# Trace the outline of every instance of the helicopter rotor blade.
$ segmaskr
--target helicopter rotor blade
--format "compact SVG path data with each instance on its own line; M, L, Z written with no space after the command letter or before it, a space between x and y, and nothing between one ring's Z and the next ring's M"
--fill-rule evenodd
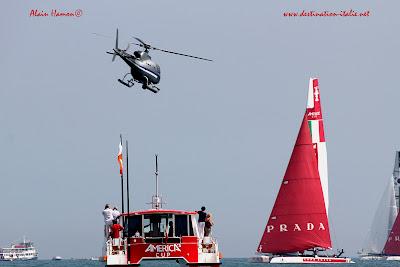
M93 32L92 34L100 37L107 38L113 38L110 36L99 33Z
M212 62L213 60L201 57L199 57L191 55L175 52L162 49L161 49L154 47L150 47L154 50L156 50L164 52L173 54L178 55L194 58L198 59Z
M146 43L139 38L135 37L132 37L135 39L140 42L140 44L136 43L130 43L144 48L147 50L150 49L157 50L162 52L169 53L177 55L189 57L193 58L207 61L211 61L212 62L213 60L201 57L194 56L192 55L175 52L162 49L157 48L150 45Z
M132 37L141 43L144 47L151 47L151 46L147 44L143 41L140 39L136 37ZM140 46L139 43L138 45Z

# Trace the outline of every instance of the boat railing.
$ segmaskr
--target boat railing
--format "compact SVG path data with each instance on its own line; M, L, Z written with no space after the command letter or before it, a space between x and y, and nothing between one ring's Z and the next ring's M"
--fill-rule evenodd
M211 236L207 236L203 238L200 243L200 247L201 252L206 253L216 253L214 252L218 251L218 244L215 238Z
M107 249L107 254L110 255L115 255L126 254L127 248L127 239L125 238L109 238L106 243Z

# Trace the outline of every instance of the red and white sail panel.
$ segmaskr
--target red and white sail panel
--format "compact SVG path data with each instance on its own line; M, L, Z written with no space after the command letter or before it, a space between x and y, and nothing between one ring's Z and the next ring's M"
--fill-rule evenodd
M394 223L391 231L388 237L388 239L385 245L383 252L386 255L400 256L400 216L397 216L397 217Z
M328 179L327 154L324 129L320 97L320 92L319 88L318 79L314 78L310 78L308 95L307 108L306 110L308 122L311 134L312 141L315 153L317 158L318 168L319 173L326 207L326 211L328 214L329 204Z
M312 142L306 113L305 114L289 163L273 208L258 248L258 252L278 254L301 251L316 247L331 248L331 243L328 220L325 205L317 163Z

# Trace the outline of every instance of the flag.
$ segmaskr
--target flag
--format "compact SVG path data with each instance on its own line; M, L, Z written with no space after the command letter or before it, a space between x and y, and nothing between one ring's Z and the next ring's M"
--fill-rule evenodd
M119 147L118 157L117 157L120 168L120 175L124 174L123 173L123 164L122 149L122 143L120 140Z

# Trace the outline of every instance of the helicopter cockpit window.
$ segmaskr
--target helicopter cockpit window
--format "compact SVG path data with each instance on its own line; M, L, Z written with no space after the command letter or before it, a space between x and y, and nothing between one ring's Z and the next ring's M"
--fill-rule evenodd
M140 58L141 56L141 55L140 51L136 51L135 50L134 55L136 58Z

